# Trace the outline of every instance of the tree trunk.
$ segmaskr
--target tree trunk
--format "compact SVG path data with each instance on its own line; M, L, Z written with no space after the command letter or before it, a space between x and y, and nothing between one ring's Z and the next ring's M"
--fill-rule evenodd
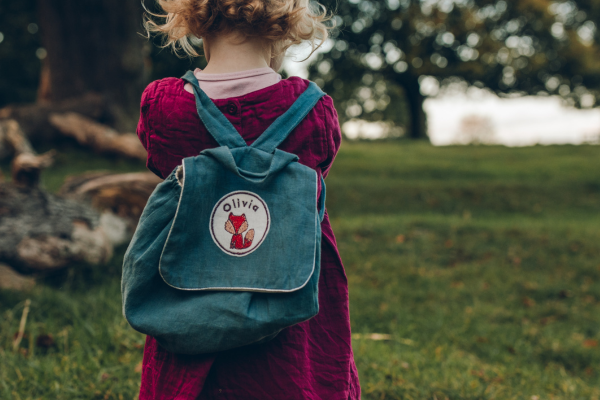
M75 97L79 97L88 92L96 92L105 96L109 103L110 113L118 130L133 130L137 117L137 109L144 78L144 38L138 34L143 31L141 20L143 11L138 0L38 0L39 19L42 43L47 52L41 77L39 101L59 101Z
M407 81L402 83L407 97L411 122L410 128L407 133L407 136L411 139L428 139L427 128L427 120L423 105L425 98L420 91L420 86L417 77L411 77Z
M123 242L130 240L135 230L148 199L156 187L163 180L150 172L115 174L100 172L89 172L67 178L59 192L60 197L90 204L97 210L104 214L110 214L125 222L126 230L123 234ZM114 233L114 237L120 236Z

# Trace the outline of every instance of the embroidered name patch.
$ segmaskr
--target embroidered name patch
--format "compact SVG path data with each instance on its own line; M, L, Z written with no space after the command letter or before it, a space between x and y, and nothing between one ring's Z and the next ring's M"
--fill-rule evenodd
M251 192L243 191L237 191L228 194L219 200L213 209L210 221L210 233L217 246L227 254L240 257L250 254L260 246L269 231L270 225L270 215L266 203L257 195Z

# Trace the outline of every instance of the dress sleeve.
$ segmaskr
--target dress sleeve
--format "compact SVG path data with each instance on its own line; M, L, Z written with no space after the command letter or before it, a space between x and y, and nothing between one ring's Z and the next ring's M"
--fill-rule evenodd
M156 116L158 111L157 108L158 103L157 98L157 93L158 81L154 81L143 91L140 108L140 117L137 128L137 134L140 141L148 153L147 162L147 168L158 176L164 178L154 164L151 142L151 137L154 130L154 116Z
M324 122L326 135L325 140L325 160L320 165L322 171L323 177L327 176L341 144L342 135L337 112L333 104L333 101L330 96L325 96L323 99L324 115Z

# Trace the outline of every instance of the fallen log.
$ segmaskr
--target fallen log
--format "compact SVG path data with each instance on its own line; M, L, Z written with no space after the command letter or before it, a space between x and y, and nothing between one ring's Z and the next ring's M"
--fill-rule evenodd
M126 241L130 239L136 227L142 212L150 195L162 180L150 172L118 174L103 172L90 172L67 178L57 194L61 196L80 202L88 202L97 210L103 213L110 213L126 221L128 226L128 231Z
M12 147L15 154L12 164L13 181L9 183L0 183L0 263L8 264L15 270L26 273L48 271L62 268L73 262L81 261L90 264L100 264L109 260L112 255L113 243L122 239L123 234L118 238L111 238L111 233L117 232L114 227L119 225L119 220L104 217L90 206L84 203L62 198L48 193L38 186L40 171L51 164L53 151L42 155L36 155L16 120L2 121L2 131L6 140ZM122 232L126 230L126 222L120 221Z
M88 147L101 154L110 154L121 155L126 157L145 161L147 157L146 151L135 134L129 133L120 134L111 128L95 121L80 114L71 112L62 114L56 113L50 114L49 119L50 124L63 134L73 138L82 146Z
M54 151L50 151L40 156L30 153L24 153L15 157L13 161L11 170L13 183L18 185L29 186L37 185L39 182L40 174L42 169L52 165L55 153Z
M13 183L0 183L0 261L9 265L18 271L27 273L53 270L62 268L73 262L82 261L91 264L100 264L108 261L112 254L112 243L101 223L101 215L87 205L52 195L35 186L20 186Z
M29 153L33 153L34 151L29 141L22 130L18 122L13 119L0 120L0 160L9 157L14 157L15 154Z
M10 119L11 120L0 121L0 147L4 152L13 156L11 171L14 184L25 186L34 186L38 184L40 173L42 169L50 166L53 162L54 152L50 151L42 155L36 155L29 141L17 121Z
M33 141L44 141L49 142L57 137L57 132L50 124L48 120L49 115L53 113L58 113L75 112L90 118L97 119L106 114L107 107L105 99L100 94L89 93L81 97L58 102L39 103L23 105L11 105L0 109L0 120L14 119L19 123L26 137Z
M61 269L75 262L82 262L93 265L103 264L111 258L114 246L128 241L133 233L148 198L161 179L150 173L115 174L103 172L88 173L68 178L61 189L59 195L49 194L38 186L41 171L53 162L53 151L37 156L18 121L12 120L0 120L0 148L14 156L12 163L12 182L0 182L0 282L0 288L11 288L21 290L31 287L35 281L21 274L38 274ZM83 122L87 130L95 132L90 140L95 144L102 141L102 136L122 136L112 132L107 132L105 127L75 116L75 121ZM138 149L126 153L142 159L139 148L143 148L134 136ZM116 146L114 142L103 149ZM72 114L67 121L74 122Z

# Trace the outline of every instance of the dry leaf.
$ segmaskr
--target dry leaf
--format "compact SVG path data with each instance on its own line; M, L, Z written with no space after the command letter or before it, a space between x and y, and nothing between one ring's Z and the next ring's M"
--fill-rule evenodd
M41 334L37 336L36 341L36 346L38 347L47 349L55 346L55 342L53 338L52 334Z
M134 368L134 372L137 373L141 373L143 369L143 363L141 360Z
M513 264L519 266L521 264L522 260L520 257L514 257L512 261L513 261Z
M389 334L373 333L367 334L363 334L357 333L352 335L353 340L354 339L375 340L373 341L391 340L391 335Z
M532 299L527 297L523 297L522 302L522 304L526 307L531 307L535 305L535 301Z

